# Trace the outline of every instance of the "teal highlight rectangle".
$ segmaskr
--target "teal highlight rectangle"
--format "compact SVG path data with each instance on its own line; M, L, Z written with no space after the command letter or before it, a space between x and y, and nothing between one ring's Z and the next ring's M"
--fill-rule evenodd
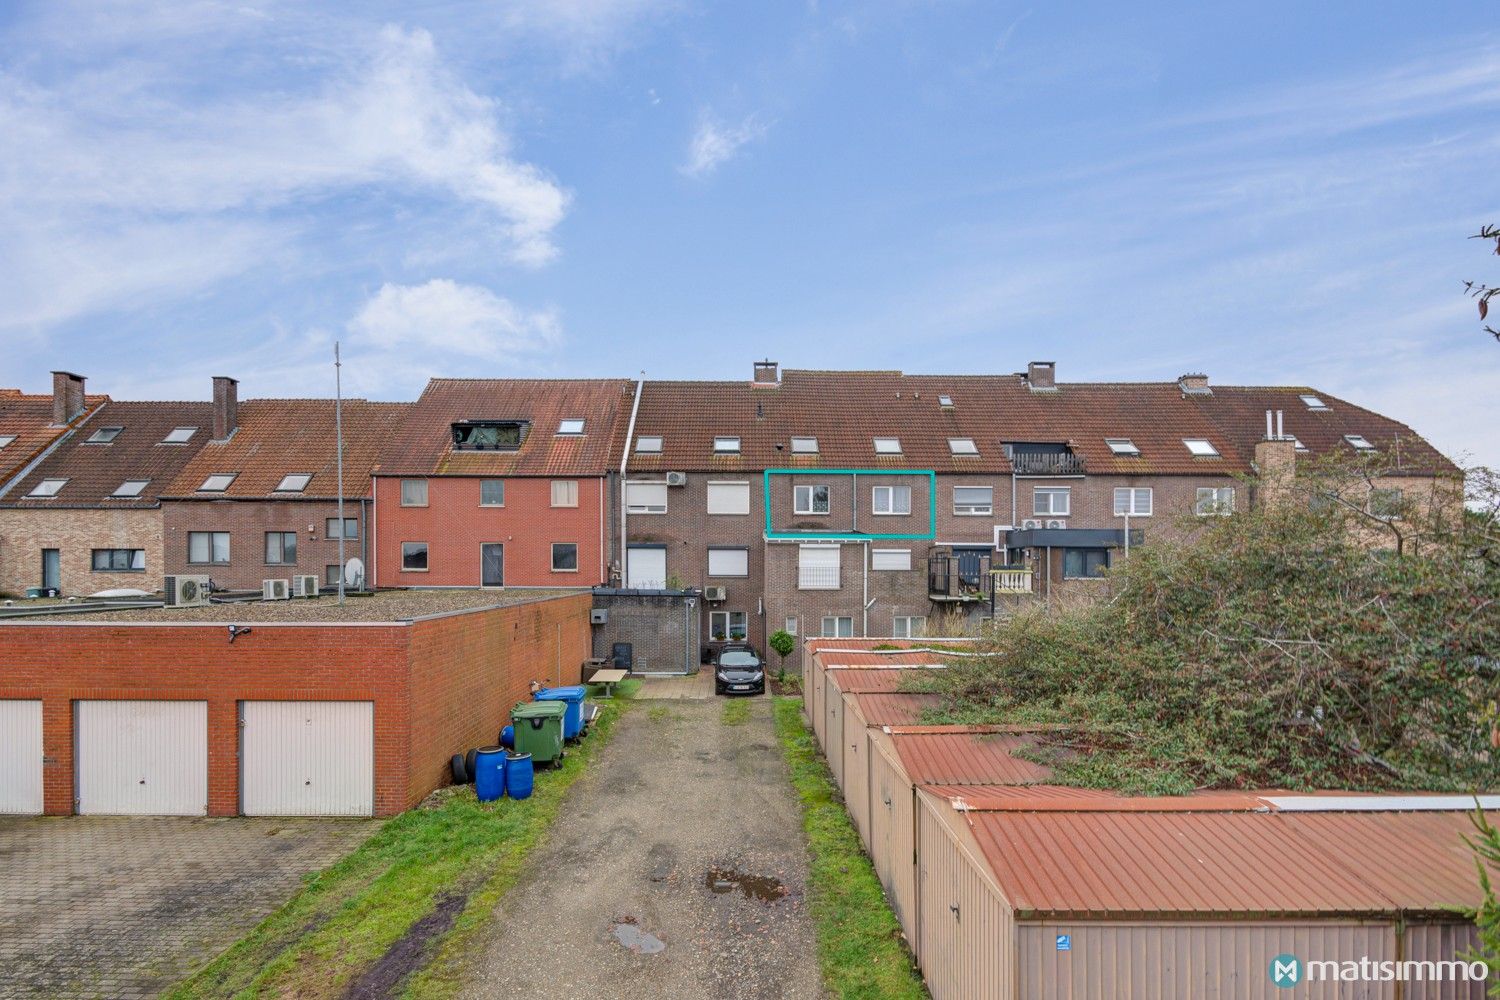
M813 468L780 468L763 470L763 505L765 513L765 538L777 540L933 540L936 536L936 472L929 469L835 469ZM828 475L926 476L929 488L929 528L925 534L894 533L868 534L855 534L848 532L773 532L772 527L772 513L770 501L770 485L772 475Z

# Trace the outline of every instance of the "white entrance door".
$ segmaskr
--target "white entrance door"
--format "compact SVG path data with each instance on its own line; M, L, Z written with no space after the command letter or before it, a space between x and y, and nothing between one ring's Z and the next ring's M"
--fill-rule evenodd
M38 700L0 700L0 813L39 814L43 811L43 777L42 701Z
M76 706L77 809L81 814L207 815L207 720L206 701L115 701L77 701Z
M667 576L666 567L666 549L662 547L630 546L627 551L626 587L634 589L665 589Z
M242 764L241 812L246 815L322 815L373 816L373 704L369 702L246 702L241 704Z

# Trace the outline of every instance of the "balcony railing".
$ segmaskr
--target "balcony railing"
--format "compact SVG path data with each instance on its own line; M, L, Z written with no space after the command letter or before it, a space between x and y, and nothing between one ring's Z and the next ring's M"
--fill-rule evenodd
M1084 458L1073 453L1037 453L1015 452L1010 455L1010 460L1016 473L1024 475L1084 475L1086 470Z
M1032 570L1022 566L992 566L992 554L980 550L964 551L937 550L930 555L928 566L928 584L929 598L934 601L955 602L988 601L992 595L1007 595L1028 594L1032 592Z
M841 588L840 568L835 566L799 566L798 579L798 588L805 590L836 590Z
M1032 592L1032 569L1024 567L1001 567L990 571L994 581L995 594L1028 594Z

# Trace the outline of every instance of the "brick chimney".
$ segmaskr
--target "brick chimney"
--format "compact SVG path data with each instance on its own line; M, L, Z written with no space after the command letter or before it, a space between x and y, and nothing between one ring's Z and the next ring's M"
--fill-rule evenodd
M1266 410L1265 436L1255 444L1254 461L1258 475L1257 496L1260 505L1265 506L1285 502L1291 495L1296 469L1296 442L1294 437L1284 434L1282 422L1283 412Z
M1209 385L1209 375L1202 373L1187 373L1179 376L1178 383L1181 391L1186 394L1210 395L1212 391Z
M237 428L237 380L226 376L214 376L213 381L213 441L226 441Z
M1055 377L1055 361L1033 361L1028 364L1027 379L1030 388L1034 390L1051 390L1056 388Z
M753 382L758 385L779 385L779 366L777 362L767 359L753 363Z
M65 426L82 413L85 407L85 377L67 371L53 371L53 426Z

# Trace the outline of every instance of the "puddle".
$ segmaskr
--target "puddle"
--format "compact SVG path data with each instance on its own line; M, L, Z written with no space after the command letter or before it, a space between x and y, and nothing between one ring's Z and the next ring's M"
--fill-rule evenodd
M635 953L647 955L659 953L665 949L666 944L654 935L642 930L636 925L634 917L626 917L612 925L612 933L618 943Z
M711 892L722 895L738 890L746 897L772 903L779 901L787 895L789 890L781 883L773 878L743 873L729 868L712 868L704 875L704 884Z

